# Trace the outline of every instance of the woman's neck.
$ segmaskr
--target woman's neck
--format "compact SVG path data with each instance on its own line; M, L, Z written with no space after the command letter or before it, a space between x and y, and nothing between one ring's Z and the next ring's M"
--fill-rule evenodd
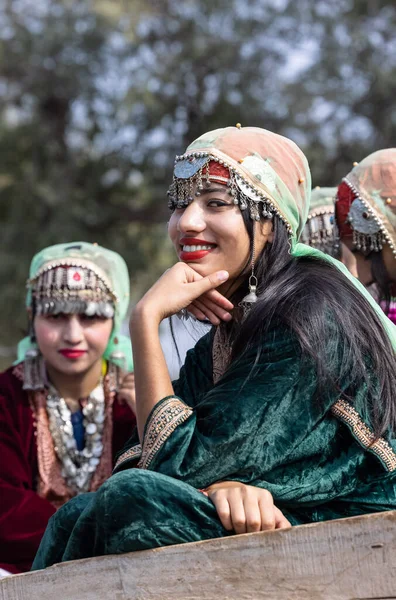
M49 380L55 388L59 394L66 402L70 410L73 412L80 409L79 399L88 397L98 384L100 382L102 370L102 360L100 359L91 366L89 370L79 374L73 375L63 373L55 369L50 365L46 365Z

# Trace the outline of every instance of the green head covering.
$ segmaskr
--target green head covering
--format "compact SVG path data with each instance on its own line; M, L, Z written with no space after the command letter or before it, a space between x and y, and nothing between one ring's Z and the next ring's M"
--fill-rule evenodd
M299 241L309 213L311 190L311 178L309 166L305 156L295 143L284 137L266 130L252 127L243 128L239 125L215 130L203 135L188 146L185 154L176 157L173 181L168 193L170 208L187 206L192 200L193 187L191 181L195 178L198 193L210 179L227 182L235 203L243 210L248 208L252 218L259 220L261 216L268 218L275 214L284 222L289 234L292 255L296 257L316 257L331 263L339 269L359 290L376 312L390 338L392 345L396 350L396 327L385 315L372 297L358 280L352 276L341 262ZM228 174L224 175L224 168Z
M26 306L28 310L34 309L36 314L83 313L90 315L98 314L113 319L113 329L103 357L128 371L133 371L132 352L129 338L120 333L120 328L128 310L130 288L129 277L126 263L120 255L99 245L82 242L72 242L48 247L34 256L31 262L27 287ZM30 336L19 341L16 364L25 360L28 351L37 349L37 344Z
M396 260L396 148L388 148L372 153L359 163L355 163L354 167L337 188L336 216L341 239L352 237L353 242L357 249L381 251L384 244L389 245Z
M337 187L323 187L317 186L312 190L311 195L310 202L309 215L317 213L327 208L332 209L332 213L334 214L334 209L335 199L337 191Z
M334 206L337 187L317 187L312 190L308 218L300 238L301 242L305 243L333 256L337 256L339 251L339 245L335 234L334 219Z

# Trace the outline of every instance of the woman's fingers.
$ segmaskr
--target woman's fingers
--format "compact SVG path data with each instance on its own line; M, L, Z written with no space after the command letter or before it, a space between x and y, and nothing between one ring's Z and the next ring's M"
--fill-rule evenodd
M204 295L194 301L194 304L204 312L209 315L210 314L219 319L223 321L229 321L233 318L229 311L226 310L213 301L209 298Z
M246 523L246 529L247 533L251 533L258 532L262 530L262 518L258 500L256 496L247 495L244 501L244 507Z
M274 505L275 523L275 528L278 529L288 528L292 527L291 523L289 521L283 514L280 509L275 506Z
M201 321L203 321L207 320L207 319L206 315L193 304L191 304L187 307L187 311L191 314L197 319Z
M203 304L196 300L194 300L190 306L192 306L193 307L203 315L204 315L204 319L209 320L212 324L213 325L218 325L220 324L220 320L213 312L206 308Z
M189 292L192 296L191 300L195 299L219 286L227 280L229 276L229 272L223 270L219 271L200 279L195 278L195 280L188 283L189 288ZM193 277L196 277L195 272Z
M207 319L214 325L219 325L221 321L221 320L212 310L205 306L206 305L198 300L193 300L195 301L192 303L192 307L193 306L199 310L203 314L204 314Z
M251 533L261 531L266 531L291 527L290 523L280 510L274 504L273 498L271 494L268 490L258 488L236 482L220 482L207 488L207 494L214 504L223 525L227 530L234 530L236 534L245 533Z
M229 300L218 291L214 289L211 289L204 294L203 297L207 298L213 302L217 305L228 311L231 311L234 307L234 306L230 300Z
M208 298L206 294L196 299L187 307L187 311L200 320L209 320L214 325L219 325L221 321L229 321L232 319L232 315L226 310L213 301Z
M258 501L261 518L261 531L266 531L275 529L275 514L273 501L272 496L267 490L261 490L265 493L260 496Z
M229 503L225 494L221 492L215 492L209 497L215 506L218 516L224 528L228 531L232 531L234 527L231 518L231 514L230 507Z
M230 508L232 527L237 534L247 533L247 517L245 508L244 503L239 490L235 490L235 493L231 493L228 499L228 501Z
M132 329L135 319L140 321L142 314L150 315L152 323L156 322L160 323L165 318L176 313L190 305L196 299L225 282L229 276L228 272L223 270L215 272L205 277L203 277L188 265L184 263L179 262L163 274L163 276L156 282L138 303L133 310L130 325ZM220 295L217 301L225 308L229 307L229 302ZM197 318L206 318L201 316Z
M119 389L117 393L117 399L120 405L126 403L130 407L132 411L136 414L136 405L135 382L135 378L133 373L127 373L123 379Z
M208 320L214 325L219 325L221 321L228 321L232 319L232 315L223 309L210 302L202 296L200 299L194 300L187 308L188 312L200 320Z

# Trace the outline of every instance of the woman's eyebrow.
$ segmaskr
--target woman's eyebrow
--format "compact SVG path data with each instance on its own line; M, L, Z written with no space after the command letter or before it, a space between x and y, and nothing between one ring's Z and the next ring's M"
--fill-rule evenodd
M214 192L224 192L228 190L224 187L221 188L208 188L201 190L201 195Z

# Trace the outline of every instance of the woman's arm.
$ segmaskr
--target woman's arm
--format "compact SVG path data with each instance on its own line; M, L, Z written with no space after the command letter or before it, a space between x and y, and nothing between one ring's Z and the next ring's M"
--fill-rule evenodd
M231 318L229 311L233 308L233 304L213 289L228 279L228 273L224 271L217 272L210 276L203 278L184 263L178 263L163 275L145 295L133 311L130 324L132 345L133 350L136 393L136 414L140 440L143 439L144 429L148 416L159 401L165 397L172 396L174 392L161 346L159 336L159 325L163 319L190 305L194 300L207 293L216 309L216 316L212 305L208 315L213 321L218 323L220 319L227 320Z
M150 308L143 303L135 309L131 321L131 336L134 359L136 398L136 413L139 437L143 441L144 428L148 417L154 407L161 398L173 395L173 389L160 342L158 329L159 323L158 316L150 314Z

